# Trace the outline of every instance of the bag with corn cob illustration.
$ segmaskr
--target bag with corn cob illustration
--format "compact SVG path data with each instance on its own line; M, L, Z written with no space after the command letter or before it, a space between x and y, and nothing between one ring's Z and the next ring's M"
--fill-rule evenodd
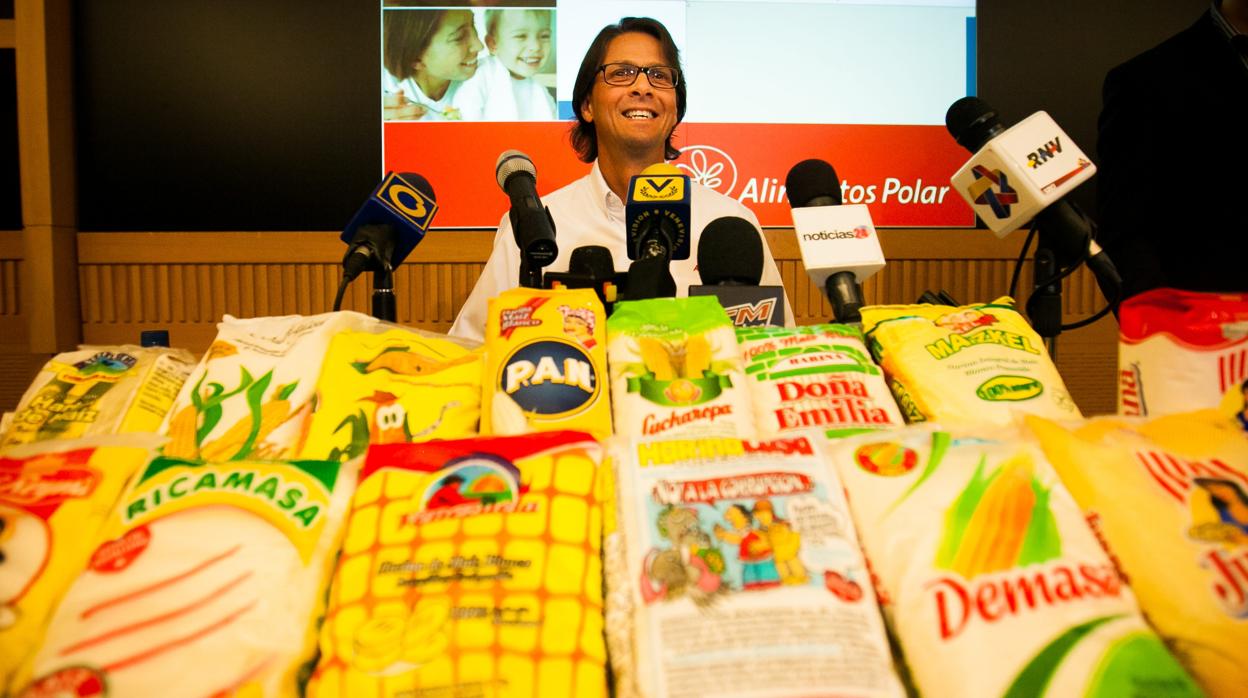
M732 324L714 296L699 296L684 298L665 298L618 303L608 322L608 358L610 366L616 433L623 436L714 436L752 438L756 432L749 391L744 382L741 357Z
M602 510L598 468L602 453L594 440L582 432L551 432L534 435L372 446L369 450L329 596L329 608L320 633L321 658L307 693L312 698L371 696L593 697L606 695L601 558Z
M904 422L879 368L871 358L862 342L861 332L851 326L828 324L793 328L738 328L737 335L745 362L745 372L754 403L760 433L773 435L816 427L830 438L901 426Z
M145 432L156 432L167 415L174 400L195 363L194 357L184 349L121 345L117 346L82 346L76 351L59 353L46 363L20 401L9 427L0 439L0 447L51 439L69 439L99 434Z
M163 451L167 457L219 462L249 459L281 459L293 456L305 437L305 429L312 409L315 387L331 338L339 332L374 327L378 321L358 313L344 311L307 317L297 316L238 319L228 315L218 324L218 335L184 385L162 429L170 438Z
M557 430L584 430L603 440L612 434L611 405L606 377L605 312L595 292L589 289L544 290L521 288L508 290L489 300L485 336L485 382L482 400L481 431L482 435L510 435Z
M868 346L879 362L908 422L937 421L944 425L1011 424L1014 411L1062 419L1081 417L1040 337L1014 307L1012 298L1002 297L988 303L955 307L929 304L870 306L861 309Z
M482 377L482 354L465 341L437 334L378 324L378 332L345 331L333 337L316 387L316 406L308 430L307 440L300 450L300 458L346 460L363 455L369 444L400 443L476 436L479 419Z
M878 579L886 612L919 692L926 695L1041 696L1202 695L1199 689L1145 623L1136 602L1037 444L1012 432L959 433L912 427L902 430L858 436L826 444L845 484L859 534Z
M884 626L838 475L827 464L817 442L806 435L760 441L720 438L614 440L611 459L618 465L618 521L623 545L610 541L612 557L606 557L608 590L608 639L617 693L650 696L727 695L900 697L905 694L892 663Z
M1067 427L1035 417L1026 420L1070 491L1128 579L1148 619L1211 696L1241 696L1248 685L1248 443L1236 422L1211 410L1144 420L1106 417Z
M89 560L99 529L109 515L130 478L146 464L162 439L152 434L126 434L55 440L8 448L0 458L0 695L12 695L11 690L24 681L29 661L43 637L48 619L60 598Z
M298 697L316 647L316 621L323 607L334 555L340 544L359 461L344 463L324 461L206 463L158 456L144 469L111 515L85 567L60 602L33 663L33 679L18 695L27 698L63 696L247 696Z

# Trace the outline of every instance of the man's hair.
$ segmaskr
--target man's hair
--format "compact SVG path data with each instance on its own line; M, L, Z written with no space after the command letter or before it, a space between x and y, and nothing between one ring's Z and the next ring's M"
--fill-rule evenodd
M385 69L399 81L406 80L415 74L414 64L424 55L447 10L422 10L395 10L383 12L383 61Z
M608 45L613 39L625 33L638 32L652 36L660 43L665 62L672 67L680 68L679 50L665 26L652 18L627 17L614 24L604 27L593 41L582 62L574 84L572 102L576 123L571 132L572 144L582 162L593 162L598 157L598 145L594 124L584 119L581 108L589 99L598 77L598 69L605 57ZM680 80L675 88L677 105L677 125L682 121L686 110L687 87L682 69ZM680 152L672 146L670 132L664 143L665 159L675 159Z

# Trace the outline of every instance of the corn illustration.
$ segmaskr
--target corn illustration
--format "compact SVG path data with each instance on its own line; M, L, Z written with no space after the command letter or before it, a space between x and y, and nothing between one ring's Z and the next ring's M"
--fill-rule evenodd
M704 335L699 334L690 337L685 341L684 351L685 377L692 378L702 378L705 371L710 368L712 357L712 350L710 344Z
M186 405L171 419L168 432L169 440L163 451L164 455L170 457L192 459L198 457L198 448L196 442L196 435L198 412L194 405Z
M656 380L663 381L669 381L677 378L677 373L673 364L671 353L666 345L661 341L652 337L639 337L637 341L640 355L645 366L653 372Z
M1037 498L1032 487L1033 467L1029 458L1019 457L1005 463L995 478L986 489L967 525L950 568L967 579L983 574L1009 569L1016 565L1030 524Z
M246 458L257 443L261 442L292 415L292 407L288 398L296 385L292 383L274 389L272 398L257 409L253 408L250 413L237 421L220 437L202 446L199 457L206 461L216 462ZM248 390L249 403L253 402L252 397L257 398L267 386L269 375L255 383L253 387L260 386L260 390L254 391Z

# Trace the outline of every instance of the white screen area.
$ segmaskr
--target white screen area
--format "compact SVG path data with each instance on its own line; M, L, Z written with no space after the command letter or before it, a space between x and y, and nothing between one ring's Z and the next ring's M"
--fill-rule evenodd
M794 1L640 0L576 0L557 2L558 54L563 58L557 74L557 99L566 111L580 60L600 28L625 16L652 16L665 24L681 49L689 96L686 123L877 124L940 125L951 102L974 92L974 0L879 2Z

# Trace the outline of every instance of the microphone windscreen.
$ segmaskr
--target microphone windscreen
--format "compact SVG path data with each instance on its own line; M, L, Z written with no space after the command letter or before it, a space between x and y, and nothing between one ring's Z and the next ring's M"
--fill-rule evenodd
M670 175L681 176L685 174L679 167L665 162L660 163L656 163L645 168L641 174L646 175Z
M399 177L428 197L428 198L437 201L433 188L427 179L423 176L417 173L407 172L399 173Z
M584 274L594 279L611 279L615 273L613 257L609 249L603 246L582 246L572 250L567 268L570 273Z
M496 179L500 187L506 189L506 182L512 175L522 172L529 174L536 180L536 169L530 157L518 150L508 150L501 153L496 163Z
M838 177L831 164L819 159L809 159L798 163L791 168L786 178L786 194L791 208L802 208L814 205L841 205L842 195Z
M946 112L946 127L953 138L962 146L972 152L976 152L1004 128L995 110L983 100L974 96L968 96L955 101Z
M700 236L697 253L697 266L703 285L733 284L748 285L758 285L763 271L763 242L757 229L747 220L731 215L710 221Z

